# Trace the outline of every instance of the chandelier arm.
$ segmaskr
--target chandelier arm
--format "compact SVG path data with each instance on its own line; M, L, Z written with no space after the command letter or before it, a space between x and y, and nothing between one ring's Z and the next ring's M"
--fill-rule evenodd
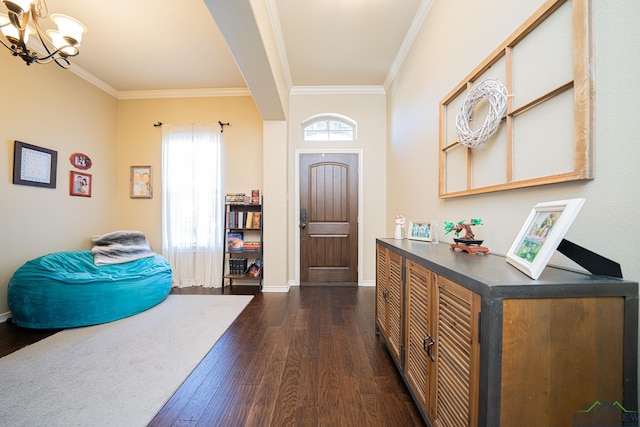
M35 30L39 40L46 51L48 56L42 59L45 59L52 55L52 53L48 46L44 36L43 37L43 32L38 22L36 11L36 4L32 2L31 7L31 12L33 16L33 23Z
M37 58L37 55L33 55L37 63L44 64L54 61L63 68L68 69L70 66L70 62L65 58L75 56L79 54L79 50L74 46L70 44L60 47L54 50L49 48L46 37L43 34L43 32L35 16L41 17L42 18L48 16L48 11L45 1L41 2L37 2L42 10L42 3L44 3L45 14L38 13L36 16L36 3L32 3L31 8L34 15L33 21L37 36L47 53L47 56L41 58ZM64 50L69 48L73 48L75 53L71 54L64 52ZM66 65L61 65L58 61L58 59L62 60ZM57 53L60 58L53 58Z
M15 46L11 47L5 43L2 39L0 39L0 43L2 43L7 49L11 51L13 55L18 55L18 52L17 54Z
M29 59L32 58L28 55L28 51L23 48L21 43L14 43L12 42L10 46L1 39L0 38L0 43L6 47L12 54L13 56L17 56L24 60L28 64L34 61Z
M54 59L57 65L64 69L69 69L71 66L71 64L66 57L59 57Z
M4 25L0 26L1 27L9 26L13 26L18 32L18 38L15 42L10 39L10 40L15 48L10 48L15 54L20 55L20 52L28 52L27 46L24 42L24 36L26 31L28 31L28 23L31 16L29 11L19 14L9 9L8 14L9 22ZM23 16L22 20L19 18Z
M20 31L25 31L30 17L30 11L23 12L22 14L19 14L9 9L8 15L10 24ZM22 21L19 19L21 15L24 17Z
M64 46L48 54L49 55L42 57L38 57L34 52L31 57L35 62L41 64L45 64L60 59L68 63L70 62L65 58L76 56L78 52L72 55L68 54L60 54L60 52L64 49L73 46ZM60 55L56 57L59 53Z

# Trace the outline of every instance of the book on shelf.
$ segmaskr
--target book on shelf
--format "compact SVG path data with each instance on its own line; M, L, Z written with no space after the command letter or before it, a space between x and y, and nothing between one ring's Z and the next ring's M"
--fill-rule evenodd
M254 229L260 229L261 227L261 213L259 212L245 212L244 221L244 226L245 228Z
M230 204L246 204L250 203L251 198L244 193L226 193L225 198L225 203Z
M263 265L262 261L260 259L256 259L245 271L245 273L254 277L260 277L261 273L262 273Z
M259 212L254 212L254 214L252 217L252 223L250 228L260 229L262 225L261 220L261 213Z
M233 258L229 259L229 274L244 274L247 269L247 263L248 263L246 258Z
M243 228L243 225L241 217L242 212L230 211L229 210L226 214L227 216L226 221L228 229L229 228Z
M246 251L260 251L261 249L261 242L257 241L245 241L243 245L243 250Z
M242 232L227 232L227 250L230 252L239 252L243 250L244 242L244 236Z
M245 217L244 223L244 227L247 228L252 228L253 226L253 218L255 213L253 212L245 212L244 218Z
M260 204L260 190L258 189L254 189L256 190L252 190L251 195L251 203L254 204Z
M239 211L228 211L226 214L226 220L225 218L227 228L237 228L260 229L262 224L261 221L261 212Z

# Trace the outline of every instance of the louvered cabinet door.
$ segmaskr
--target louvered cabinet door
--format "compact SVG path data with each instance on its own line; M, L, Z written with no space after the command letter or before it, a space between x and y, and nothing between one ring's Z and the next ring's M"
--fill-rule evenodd
M436 275L435 303L435 316L437 327L434 348L436 371L432 384L435 394L432 400L435 405L434 421L437 427L466 427L478 425L478 399L480 346L478 342L478 316L480 309L480 296L445 278Z
M403 285L402 281L403 279L402 271L403 265L403 260L402 256L395 252L389 250L388 255L389 280L388 278L388 314L389 318L388 329L388 341L396 360L402 364L401 356L402 334L402 303L403 297L402 293Z
M430 305L433 273L428 269L407 259L406 264L406 318L405 341L406 355L405 374L414 392L416 398L429 418L433 416L428 412L429 392L429 381L434 363L429 356L434 342L430 334L432 324L430 319L431 311Z
M376 283L376 320L380 331L386 338L388 335L388 281L389 273L388 264L389 250L380 245L377 245Z

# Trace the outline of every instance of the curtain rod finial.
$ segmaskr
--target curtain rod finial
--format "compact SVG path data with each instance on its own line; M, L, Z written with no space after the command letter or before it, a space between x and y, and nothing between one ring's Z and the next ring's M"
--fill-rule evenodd
M227 122L228 123L223 123L220 121L218 121L218 125L219 124L221 128L221 132L222 134L224 130L224 126L228 126L231 124Z

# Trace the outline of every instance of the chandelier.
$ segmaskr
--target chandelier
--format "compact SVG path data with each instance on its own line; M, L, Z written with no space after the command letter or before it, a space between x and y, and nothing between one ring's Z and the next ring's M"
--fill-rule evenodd
M68 69L71 64L67 58L78 55L82 36L87 30L83 24L71 17L60 14L52 14L48 17L58 26L57 30L47 29L45 35L38 21L48 16L48 9L45 0L2 0L7 10L7 14L0 14L0 29L6 41L0 37L0 42L16 56L20 57L28 65L35 63L43 64L54 61L63 68ZM38 49L40 52L28 47L29 37L35 34L43 49Z

